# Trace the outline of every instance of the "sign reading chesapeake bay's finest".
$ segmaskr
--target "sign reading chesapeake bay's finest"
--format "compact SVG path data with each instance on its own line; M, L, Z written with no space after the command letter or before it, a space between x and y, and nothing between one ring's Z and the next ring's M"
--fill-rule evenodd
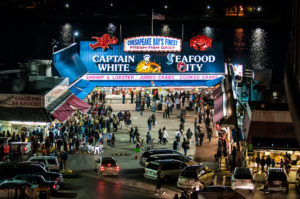
M44 100L43 96L37 95L29 95L11 94L0 94L0 106L5 107L14 107L33 108L44 108Z
M145 40L140 40L136 41L132 40L126 40L127 44L120 42L110 47L111 48L104 51L100 48L92 50L89 45L90 41L80 41L80 56L83 63L87 68L89 74L101 74L105 73L118 74L179 74L183 75L186 74L196 74L200 75L215 74L224 74L224 64L223 47L222 43L214 42L212 46L204 51L200 51L190 46L188 41L181 44L181 52L138 52L128 52L124 51L125 47L128 43L138 45L143 44L146 46L151 43L152 46L154 40L150 41L155 36L151 36L149 41ZM178 41L176 45L176 41L171 42L177 46L180 39L177 39Z
M159 36L138 36L140 37L136 37L128 38L124 39L124 51L127 52L180 52L181 50L182 44L181 39L169 37Z

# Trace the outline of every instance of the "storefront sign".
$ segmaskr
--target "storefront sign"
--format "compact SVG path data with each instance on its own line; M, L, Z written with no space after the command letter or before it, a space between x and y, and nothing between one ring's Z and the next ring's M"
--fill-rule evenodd
M124 39L124 51L127 52L180 52L181 50L181 39L174 38L170 37L158 36L139 36L141 37L136 37L128 38Z
M213 80L223 76L224 75L198 75L194 74L186 75L133 75L127 74L129 75L85 75L84 74L83 79L88 80L105 80L103 81L112 80Z
M214 42L214 45L210 48L203 52L190 47L188 42L183 42L182 47L182 51L177 53L161 52L145 53L141 52L137 53L129 52L125 52L123 48L123 43L119 43L113 46L113 48L105 51L98 49L92 50L89 45L91 43L83 40L80 44L80 57L84 65L86 66L88 73L99 74L107 73L124 74L177 74L175 73L182 74L195 73L200 75L215 74L213 75L224 74L224 64L223 47L222 43Z
M43 96L37 95L26 95L8 94L0 94L0 106L3 107L14 107L33 108L44 108L44 100Z
M92 44L91 42L89 45L93 51L94 50L97 48L102 48L104 50L108 49L111 47L108 45L112 45L117 44L118 41L119 40L114 37L111 38L109 34L105 34L101 37L92 37L92 39L96 39L96 43Z
M207 37L206 35L198 35L190 39L190 47L194 48L195 50L204 51L212 47L212 39Z

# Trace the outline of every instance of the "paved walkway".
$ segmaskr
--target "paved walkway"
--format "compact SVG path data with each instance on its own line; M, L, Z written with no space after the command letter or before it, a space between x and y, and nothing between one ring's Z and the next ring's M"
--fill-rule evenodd
M157 126L152 129L150 133L155 140L155 148L172 148L172 145L175 138L175 133L178 128L180 124L178 114L179 116L179 110L174 109L170 119L162 118L162 112L158 111L155 113L157 122ZM203 122L201 125L205 135L204 142L202 146L195 146L195 139L193 135L192 142L188 155L194 158L198 161L203 162L215 162L214 156L217 150L217 138L215 134L213 136L210 144L206 136L206 128ZM114 114L120 111L129 110L132 116L132 125L133 127L137 126L142 138L146 139L146 135L148 131L147 122L148 117L154 113L151 111L144 111L142 117L139 112L135 111L135 104L121 104L113 103L111 104ZM186 133L186 129L190 128L194 134L194 122L196 115L194 111L187 111L186 118L185 129L184 133ZM158 144L158 130L161 128L166 127L169 137L168 142L165 146ZM118 142L125 143L129 141L129 136L126 130L123 125L123 128L116 133L116 145ZM180 152L184 153L183 151L180 147Z

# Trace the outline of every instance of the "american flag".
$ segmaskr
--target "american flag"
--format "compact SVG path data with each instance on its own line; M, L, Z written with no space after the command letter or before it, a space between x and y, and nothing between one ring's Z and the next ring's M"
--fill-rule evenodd
M161 14L157 13L156 14L153 10L152 12L152 20L165 20L165 16Z

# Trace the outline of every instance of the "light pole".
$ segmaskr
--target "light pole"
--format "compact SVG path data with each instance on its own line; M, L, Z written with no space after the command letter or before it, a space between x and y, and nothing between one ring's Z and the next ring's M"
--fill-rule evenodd
M78 35L79 37L79 32L77 31L76 30L73 34L73 43L75 43L75 39Z

